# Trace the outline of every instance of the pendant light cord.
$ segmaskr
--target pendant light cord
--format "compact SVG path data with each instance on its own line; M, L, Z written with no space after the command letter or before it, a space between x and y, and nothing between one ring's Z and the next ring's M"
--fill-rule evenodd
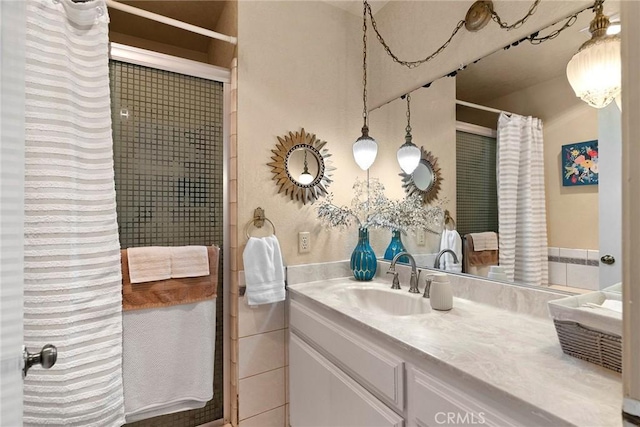
M363 74L363 112L364 128L368 127L367 95L367 10L369 7L367 0L363 0L364 5L363 8Z
M366 15L368 14L373 28L378 40L392 60L397 63L410 69L412 69L432 60L448 47L451 42L465 24L465 20L459 21L448 39L438 48L432 53L423 59L411 61L403 60L399 58L393 52L383 37L379 30L370 5L367 0L363 0L365 16L364 23L365 37L364 35L365 51L365 64L366 62ZM604 0L595 0L594 4L585 8L568 18L567 23L560 29L555 31L549 35L544 37L538 37L539 32L536 32L529 36L524 38L516 43L529 39L532 44L538 44L557 37L561 32L575 23L577 15L587 9L593 9L603 4ZM541 0L534 0L525 16L512 24L508 24L504 22L492 6L490 10L492 20L498 24L500 28L508 31L513 29L520 28L530 17L534 15ZM365 102L366 105L366 64L365 66Z
M407 103L407 114L406 112L407 120L406 132L409 136L411 133L411 126L410 122L411 118L410 105L410 94L408 94L406 95Z
M491 6L490 10L492 17L493 21L497 23L501 28L508 31L514 29L521 27L528 19L530 17L534 14L541 0L535 0L530 7L530 8L526 15L522 18L514 23L510 25L503 21L502 20L495 10Z
M308 173L307 153L306 147L304 150L304 169L303 173Z

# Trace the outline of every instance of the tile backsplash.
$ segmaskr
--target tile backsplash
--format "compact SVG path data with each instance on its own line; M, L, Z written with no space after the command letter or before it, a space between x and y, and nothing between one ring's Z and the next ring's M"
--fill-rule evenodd
M549 275L549 283L553 285L567 286L592 290L599 290L599 250L548 247L548 253Z

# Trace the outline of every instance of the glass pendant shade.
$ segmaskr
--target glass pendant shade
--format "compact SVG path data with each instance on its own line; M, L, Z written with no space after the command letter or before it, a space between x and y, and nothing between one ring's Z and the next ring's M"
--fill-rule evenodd
M622 111L622 105L621 94L615 97L615 102L619 110Z
M602 108L609 104L621 91L621 67L620 38L616 36L610 36L605 40L588 47L575 54L567 66L567 77L576 95L592 107Z
M306 185L311 183L314 179L314 178L306 169L300 176L298 179L298 182L303 185Z
M416 145L411 142L411 136L407 135L405 143L398 149L397 154L397 159L400 166L403 171L407 174L412 174L417 167L420 161L421 155L421 151Z
M377 155L378 145L376 141L368 135L368 129L365 125L362 130L362 135L357 139L353 145L353 153L355 161L362 170L368 170L375 160Z
M610 20L602 13L602 7L596 10L596 16L591 23L590 28L592 38L581 46L579 50L568 63L566 71L568 80L577 96L591 106L597 108L603 108L613 101L621 92L621 44L619 35L606 35Z

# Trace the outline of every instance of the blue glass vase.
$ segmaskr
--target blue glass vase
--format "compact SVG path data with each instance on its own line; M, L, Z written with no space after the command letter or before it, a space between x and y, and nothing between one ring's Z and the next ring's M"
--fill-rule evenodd
M369 232L367 228L359 228L359 240L351 256L350 266L356 280L365 281L372 280L375 275L377 267L377 260L374 252L369 243Z
M390 243L385 251L384 260L392 260L399 253L406 251L406 250L401 239L401 232L398 230L392 230L392 237ZM409 263L409 258L406 256L401 256L398 261L402 263Z

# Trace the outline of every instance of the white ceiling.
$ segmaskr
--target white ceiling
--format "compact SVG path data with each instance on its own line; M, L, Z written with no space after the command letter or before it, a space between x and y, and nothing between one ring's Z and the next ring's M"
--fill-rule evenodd
M594 15L590 9L579 15L577 22L571 27L563 32L556 38L538 45L532 45L528 41L507 50L501 50L484 58L477 63L471 65L457 75L456 83L457 99L482 104L492 100L560 76L565 75L567 63L583 43L591 37L587 28ZM605 13L609 16L619 14L619 1L605 1ZM560 24L540 32L541 37L548 34L554 29L560 27L564 22L563 20Z
M361 17L363 13L363 2L360 0L324 0L328 3L334 6L342 9L348 12L353 15ZM374 15L383 7L390 1L388 0L368 0Z

